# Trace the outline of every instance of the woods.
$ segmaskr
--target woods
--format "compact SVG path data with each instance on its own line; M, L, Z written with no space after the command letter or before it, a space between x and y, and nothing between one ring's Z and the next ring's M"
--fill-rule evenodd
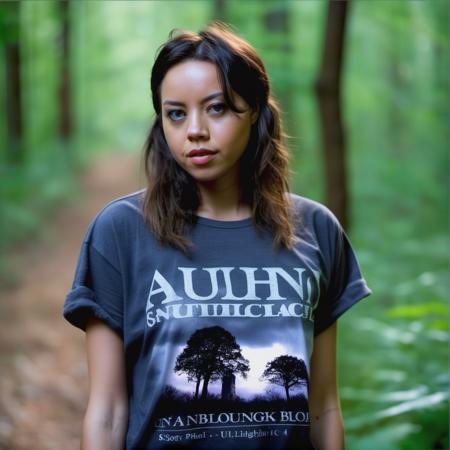
M148 78L156 50L172 28L199 29L216 17L229 23L258 49L264 58L282 111L292 157L291 191L326 203L338 216L354 242L361 265L374 294L339 320L340 387L348 448L362 450L377 448L403 449L448 448L448 68L448 6L445 0L338 1L214 1L83 2L65 1L17 1L0 3L0 96L3 118L0 122L0 247L3 251L40 238L59 209L80 200L79 175L99 156L125 152L138 158L153 116ZM6 306L18 275L13 274L7 257L0 257L1 301ZM196 395L202 395L200 381L207 378L184 361L179 366L196 381ZM304 380L303 366L295 361L291 383ZM1 403L1 417L9 418L10 405ZM136 177L136 189L142 185L142 177ZM245 361L240 361L240 372L245 373ZM271 376L282 380L279 370Z

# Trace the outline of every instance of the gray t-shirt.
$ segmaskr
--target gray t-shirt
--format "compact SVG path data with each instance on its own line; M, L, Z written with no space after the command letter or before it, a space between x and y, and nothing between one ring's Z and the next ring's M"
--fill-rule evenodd
M124 343L129 404L129 418L125 449L290 449L310 449L309 432L308 385L314 338L354 304L371 293L359 269L357 260L347 237L334 215L320 203L290 193L293 216L301 219L295 222L297 242L293 250L273 250L272 237L268 230L256 230L250 218L236 221L220 221L200 217L188 236L197 247L187 255L173 247L159 244L144 221L141 206L144 190L113 200L101 210L89 225L83 241L73 284L65 300L63 315L72 324L84 330L89 316L97 316L120 335Z

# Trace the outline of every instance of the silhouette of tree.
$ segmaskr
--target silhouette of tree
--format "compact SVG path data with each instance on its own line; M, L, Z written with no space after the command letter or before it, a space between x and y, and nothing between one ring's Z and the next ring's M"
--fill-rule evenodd
M308 380L307 368L303 360L293 356L287 355L282 355L267 363L262 378L265 378L272 383L284 387L285 389L287 400L290 400L289 391L290 388L298 384L307 384Z
M203 384L201 398L206 398L208 386L209 382L216 380L226 374L237 373L241 375L245 378L246 374L249 370L249 361L242 356L241 349L233 335L221 327L215 326L196 330L187 341L187 345L182 352L177 358L174 370L177 373L185 372L188 376L188 380L196 382L195 398L198 398L199 388L201 380L203 379Z
M196 383L195 395L194 398L198 398L199 387L203 374L203 370L202 368L203 364L201 356L198 352L198 349L193 346L190 346L188 340L188 346L184 348L183 352L177 357L176 364L174 370L176 373L184 372L188 375L188 382L195 381Z

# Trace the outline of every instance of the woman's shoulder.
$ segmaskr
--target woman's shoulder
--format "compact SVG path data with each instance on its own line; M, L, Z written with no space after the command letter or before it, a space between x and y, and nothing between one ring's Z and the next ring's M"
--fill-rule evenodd
M120 234L127 229L132 229L131 225L136 224L136 221L142 221L142 209L141 205L145 189L115 198L104 205L96 214L92 219L88 227L86 238L90 238L94 235L105 237L113 233Z
M342 235L344 231L339 221L333 212L327 206L320 202L304 196L290 193L290 201L292 218L296 236L301 239L311 240L318 243L321 248L325 248L333 243Z
M336 224L337 219L333 212L324 204L316 200L293 193L288 193L289 203L294 217L299 218L303 223L306 222L308 223L313 222L315 223L325 221L330 221Z
M94 219L109 220L122 220L130 216L141 215L142 206L142 202L145 192L145 188L116 198L110 201L103 206L96 215Z

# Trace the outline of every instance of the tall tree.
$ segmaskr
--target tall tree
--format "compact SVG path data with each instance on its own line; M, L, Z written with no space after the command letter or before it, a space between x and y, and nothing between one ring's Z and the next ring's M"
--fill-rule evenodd
M226 0L214 0L214 4L213 19L223 21L227 20L226 19Z
M206 398L208 391L208 385L210 381L214 381L225 375L237 373L245 377L249 369L249 362L242 355L240 346L237 344L234 336L223 328L218 326L214 326L196 330L187 341L187 345L182 352L177 358L174 370L178 373L185 372L188 376L188 380L196 380L196 389L195 398L197 398L201 379L203 379L203 384L201 397Z
M6 75L6 121L7 143L7 151L6 156L9 161L15 164L19 164L24 160L23 137L23 120L22 99L21 70L20 39L20 11L21 5L20 1L9 1L0 3L0 18L3 26L2 37L4 44Z
M293 80L291 66L292 62L296 55L293 54L292 38L289 18L291 14L291 6L290 2L274 0L264 4L264 8L269 8L264 13L263 18L266 40L266 48L267 60L273 67L274 73L273 84L275 92L275 96L278 100L286 130L295 129L295 124L291 112L293 108L292 82Z
M347 174L346 173L345 138L341 110L341 79L345 33L349 1L345 0L339 1L329 0L328 4L323 51L320 73L315 84L315 88L318 99L323 140L326 181L326 202L330 208L334 212L344 228L348 227Z
M59 95L60 112L59 131L60 137L64 140L68 140L72 133L73 129L72 104L71 99L71 87L70 64L70 22L69 18L70 4L70 0L60 0L61 19L62 23L61 28L61 36L60 41L62 58L61 65L61 71Z
M307 369L304 361L296 357L288 355L282 355L267 363L264 371L262 377L267 379L272 383L284 387L287 400L290 400L289 390L294 386L300 384L308 384L308 378Z
M177 358L176 363L174 370L179 373L183 372L187 374L188 377L188 381L196 381L195 393L194 398L196 399L198 398L200 383L204 372L202 366L203 366L202 355L200 355L198 349L196 345L189 344L188 340L188 344L183 351Z

